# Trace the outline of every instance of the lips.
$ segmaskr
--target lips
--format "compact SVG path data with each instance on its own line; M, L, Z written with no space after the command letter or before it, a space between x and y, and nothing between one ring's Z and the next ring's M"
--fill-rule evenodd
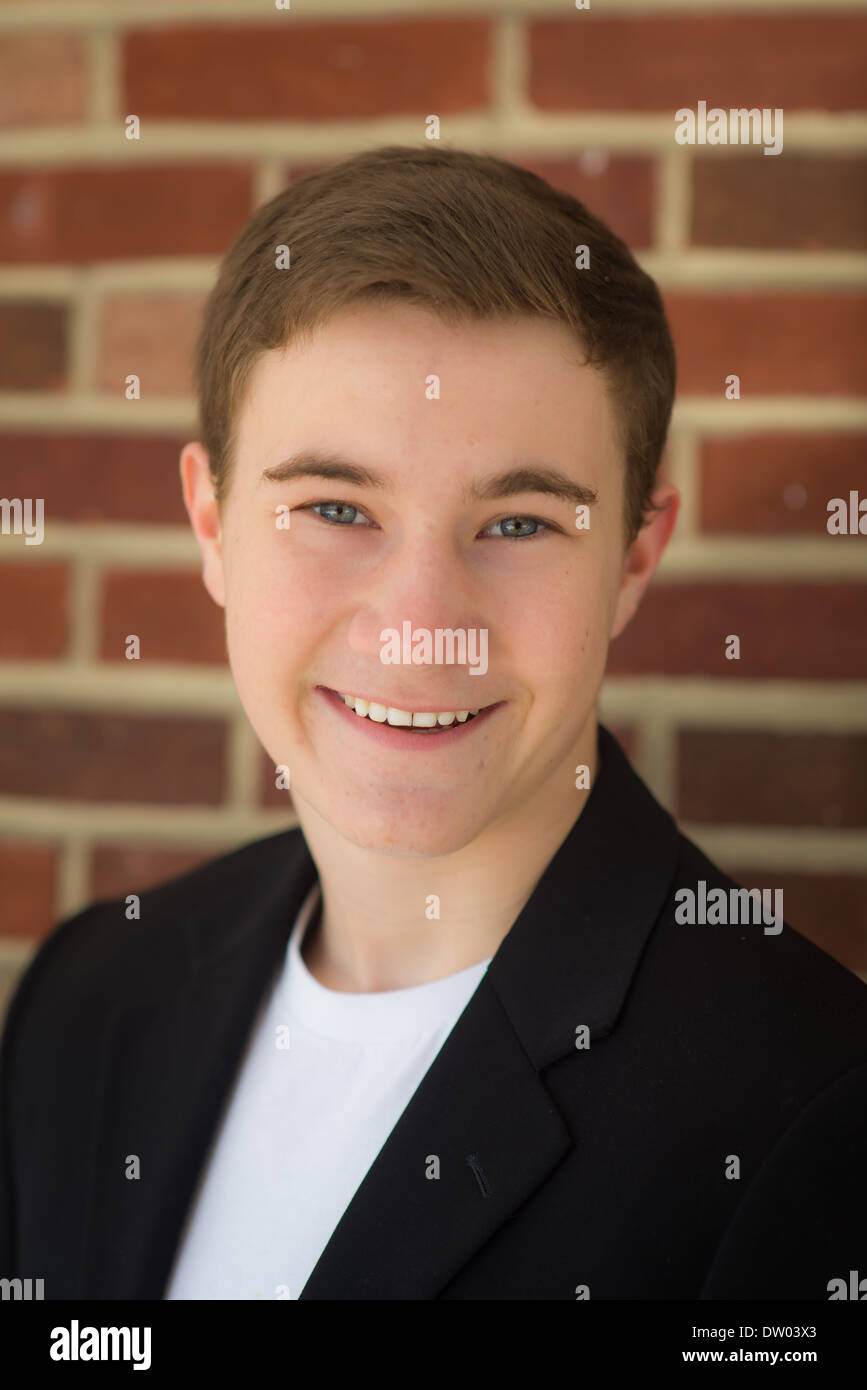
M379 694L361 694L356 690L334 687L330 690L342 698L357 701L370 705L378 705L387 709L393 708L400 712L412 715L433 712L449 711L455 713L463 710L475 714L488 706L475 706L474 699L456 703L448 703L447 701L431 702L429 696L426 703L416 698L403 700L398 697L386 698Z

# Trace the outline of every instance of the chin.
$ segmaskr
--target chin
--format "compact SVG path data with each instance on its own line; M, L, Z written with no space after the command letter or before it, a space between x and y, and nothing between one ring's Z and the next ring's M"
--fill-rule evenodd
M334 829L361 849L378 853L409 857L438 858L458 852L473 840L480 831L476 827L456 826L445 816L434 823L430 819L414 822L411 817L402 816L397 821L384 817L380 820L367 816L363 828L356 823L342 824L327 816Z

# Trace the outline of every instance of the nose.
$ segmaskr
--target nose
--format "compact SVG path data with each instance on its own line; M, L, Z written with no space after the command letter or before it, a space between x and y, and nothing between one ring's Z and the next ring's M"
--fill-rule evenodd
M421 533L408 534L394 545L382 562L362 583L350 628L350 642L355 652L379 662L383 644L382 634L387 630L402 632L404 623L409 622L414 630L467 629L484 627L483 602L470 569L453 539L432 528Z

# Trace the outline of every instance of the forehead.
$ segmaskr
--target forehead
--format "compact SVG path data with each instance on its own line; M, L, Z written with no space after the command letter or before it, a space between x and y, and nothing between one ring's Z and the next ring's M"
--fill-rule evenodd
M458 451L463 461L487 466L515 455L549 455L562 465L597 462L601 473L617 461L613 411L602 375L584 364L582 348L566 325L536 316L450 324L416 305L389 303L354 307L339 314L308 338L262 354L253 367L238 419L238 465L252 458L257 467L266 467L299 447L333 448L355 457L370 453L370 463L393 467L409 457L432 467Z

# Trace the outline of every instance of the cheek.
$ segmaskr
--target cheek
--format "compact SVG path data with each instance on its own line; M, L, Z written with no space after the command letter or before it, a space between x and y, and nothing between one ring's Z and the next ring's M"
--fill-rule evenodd
M270 653L279 653L291 626L293 607L285 599L279 580L279 574L273 573L268 565L251 557L234 566L227 582L226 623L227 641L230 653L255 653L267 661Z
M278 533L266 523L263 527L248 526L235 536L226 556L226 591L227 629L241 642L267 642L271 636L280 637L300 625L313 606L313 595L317 587L315 579L293 554L291 547L291 533Z
M241 696L265 705L275 698L274 692L286 689L289 674L303 670L327 632L332 614L339 614L347 592L347 582L335 565L327 563L327 557L308 553L310 549L292 545L292 534L250 529L236 536L226 555L226 639L231 667Z
M226 554L226 596L225 629L229 662L241 701L262 738L262 717L285 684L280 674L291 661L298 644L293 640L292 623L296 610L288 597L282 572L267 544L239 536Z
M608 641L607 610L603 577L596 567L585 565L579 569L561 570L540 586L522 586L520 600L510 604L504 613L502 631L509 634L505 645L526 665L528 659L533 664L528 677L552 690L571 685L598 672L605 662Z

